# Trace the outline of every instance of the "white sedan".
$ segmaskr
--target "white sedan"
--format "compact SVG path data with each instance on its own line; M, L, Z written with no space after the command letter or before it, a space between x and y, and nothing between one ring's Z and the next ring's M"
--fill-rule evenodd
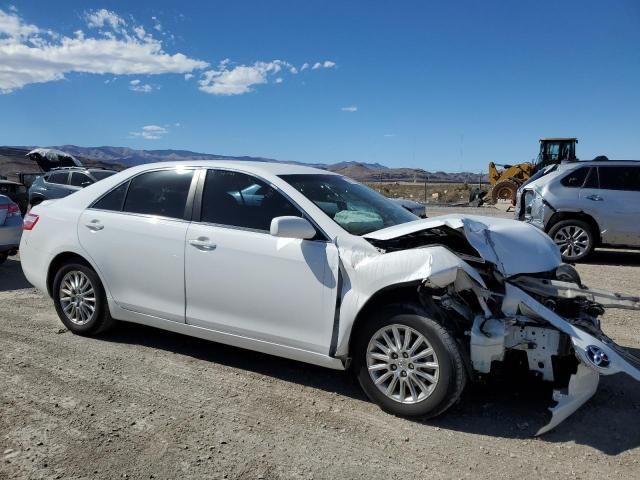
M559 385L550 421L540 432L550 430L584 403L596 391L599 375L624 372L640 381L639 361L602 334L598 318L606 307L639 309L638 299L585 288L573 267L562 265L557 247L542 231L517 221L455 215L421 219L366 187L340 175L301 166L244 162L197 161L145 165L131 168L59 200L41 203L26 216L20 249L23 271L31 283L52 296L59 318L70 331L83 335L97 335L118 320L138 323L341 370L351 365L367 395L385 410L398 415L428 417L440 414L458 400L467 382L490 372L497 361L522 360L535 375Z

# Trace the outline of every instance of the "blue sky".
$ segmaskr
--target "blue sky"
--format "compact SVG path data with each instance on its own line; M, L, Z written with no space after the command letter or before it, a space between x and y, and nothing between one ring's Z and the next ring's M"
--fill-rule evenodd
M360 161L447 171L484 170L489 160L511 163L531 159L537 152L537 139L542 136L579 136L578 157L586 159L602 153L612 158L640 158L640 3L636 1L439 1L210 1L206 2L134 1L0 1L0 144L49 145L69 143L86 146L114 145L150 149L172 148L233 155L250 155L309 162Z

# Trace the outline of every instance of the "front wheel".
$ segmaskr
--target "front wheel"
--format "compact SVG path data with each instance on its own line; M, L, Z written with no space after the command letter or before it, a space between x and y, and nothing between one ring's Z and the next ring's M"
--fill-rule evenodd
M99 278L95 271L86 265L74 263L70 263L61 267L54 279L52 292L55 307L59 317L68 330L81 335L93 335L104 332L113 325L114 321L111 316L108 308L103 288Z
M451 333L441 325L425 315L405 311L399 306L392 306L382 310L357 333L354 361L359 382L369 398L389 413L400 416L429 418L439 415L455 403L462 393L467 379L461 353L457 344Z
M581 220L573 219L558 222L551 227L548 234L556 244L560 250L563 262L577 262L585 259L593 250L595 245L595 241L593 229L588 223Z

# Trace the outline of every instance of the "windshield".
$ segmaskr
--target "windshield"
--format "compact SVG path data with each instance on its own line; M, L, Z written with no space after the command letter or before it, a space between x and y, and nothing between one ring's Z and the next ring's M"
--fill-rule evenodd
M348 232L355 235L364 235L380 229L417 220L418 217L371 189L348 178L337 175L307 174L281 175L280 177L291 185L317 206L334 221Z
M111 171L92 171L91 173L94 178L98 181L108 177L116 173L117 172Z

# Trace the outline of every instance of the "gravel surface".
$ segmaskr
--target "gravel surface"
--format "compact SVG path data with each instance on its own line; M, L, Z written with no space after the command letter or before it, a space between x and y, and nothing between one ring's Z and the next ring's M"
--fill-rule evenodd
M17 259L11 259L0 267L0 478L236 478L257 479L294 478L524 478L640 478L640 385L623 375L602 378L599 391L590 402L552 432L538 439L531 435L544 423L550 388L539 383L502 378L468 388L460 403L441 417L425 423L388 416L367 400L350 375L127 323L99 338L82 338L66 331L56 316L51 300L28 286ZM637 295L640 284L640 254L629 252L598 252L590 263L578 267L586 284ZM639 312L611 311L604 318L607 332L623 344L640 352Z

